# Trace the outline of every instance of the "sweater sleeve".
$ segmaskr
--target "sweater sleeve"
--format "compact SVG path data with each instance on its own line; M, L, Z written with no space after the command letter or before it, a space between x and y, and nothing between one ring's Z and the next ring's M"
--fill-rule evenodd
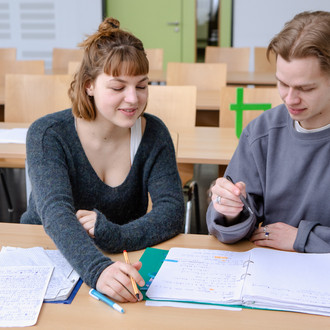
M150 151L150 155L145 164L145 168L149 168L147 180L148 184L148 188L153 204L152 210L148 213L137 219L133 219L129 223L122 225L115 224L108 219L101 213L97 211L97 220L95 230L95 242L103 250L115 252L120 252L124 249L129 250L136 250L157 244L178 234L182 231L184 214L184 203L181 183L177 168L173 144L170 136L166 129L165 137L163 134L163 142L157 141L153 144L160 146L156 150Z
M235 243L243 238L250 237L255 228L256 218L254 214L247 217L244 217L241 213L241 222L235 224L231 226L226 226L224 216L220 213L216 211L213 205L213 202L211 202L208 208L206 218L208 230L210 234L214 236L220 241L224 243Z
M259 159L257 162L254 158L254 154L251 150L246 131L245 129L240 138L238 146L226 170L225 175L230 175L235 182L240 181L245 182L247 189L248 187L247 199L253 211L254 215L244 215L242 210L240 216L240 221L231 226L225 225L224 215L217 212L214 208L212 201L210 204L206 216L207 225L209 233L218 238L221 242L228 243L233 243L245 238L249 238L258 224L263 221L263 207L262 190L260 176L263 176L261 171L263 160Z
M330 227L326 226L322 226L322 225L316 222L307 221L303 220L299 222L298 231L296 239L294 243L294 248L297 252L318 253L330 253Z
M68 170L67 160L64 149L65 145L58 134L54 133L51 128L45 131L36 124L33 124L29 130L27 137L27 156L29 176L31 181L33 197L37 214L41 220L46 232L51 238L64 256L86 283L88 285L95 288L97 280L102 271L113 262L105 256L98 249L80 224L76 219L70 179L73 174L69 175Z

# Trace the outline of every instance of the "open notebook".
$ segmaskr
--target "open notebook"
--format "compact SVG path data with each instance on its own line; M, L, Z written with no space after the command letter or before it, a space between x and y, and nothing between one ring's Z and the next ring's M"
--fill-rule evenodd
M178 248L171 248L158 272L147 291L146 295L149 299L229 305L234 306L238 305L253 308L281 310L317 314L330 316L330 289L328 277L330 272L330 254L303 254L292 252L286 252L261 248L255 248L246 252L236 252L217 250Z

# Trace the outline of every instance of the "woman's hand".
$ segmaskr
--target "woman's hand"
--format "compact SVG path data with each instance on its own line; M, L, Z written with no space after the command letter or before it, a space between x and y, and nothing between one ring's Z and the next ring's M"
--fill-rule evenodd
M245 183L241 182L234 184L225 178L223 177L217 179L214 185L211 189L212 193L212 199L215 210L224 215L230 224L230 220L236 218L240 213L243 209L243 204L239 197L241 193L246 198Z
M79 210L76 212L76 216L78 220L86 231L90 237L95 238L94 232L97 215L96 212L87 210Z
M142 266L142 262L138 262L132 265L117 261L105 269L101 274L97 282L96 287L97 290L116 300L120 302L138 302L137 297L135 296L133 288L131 282L130 275L134 279L139 286L143 286L145 283L138 271ZM141 292L139 290L139 300L142 300L143 297Z

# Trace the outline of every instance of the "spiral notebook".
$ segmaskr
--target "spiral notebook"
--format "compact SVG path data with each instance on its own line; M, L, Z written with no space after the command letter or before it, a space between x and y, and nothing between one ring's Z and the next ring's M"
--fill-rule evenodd
M330 270L330 254L305 254L260 248L255 248L246 252L237 252L217 250L179 248L171 248L145 295L150 299L230 305L254 308L299 312L330 316L330 289L328 277Z

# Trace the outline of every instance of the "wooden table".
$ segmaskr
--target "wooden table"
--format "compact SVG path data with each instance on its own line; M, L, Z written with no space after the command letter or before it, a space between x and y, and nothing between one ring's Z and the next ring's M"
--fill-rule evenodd
M4 165L4 158L8 158L5 164L9 167L15 167L21 164L22 165L18 167L24 167L24 163L26 158L26 144L8 143L0 143L0 165ZM26 123L10 123L0 122L0 129L21 128L28 128L30 124ZM176 153L178 150L178 133L170 131L174 146ZM10 166L11 164L16 166ZM0 166L1 167L7 167L5 166Z
M25 159L26 155L26 151L25 144L11 143L0 143L0 158L16 158ZM28 128L30 124L24 123L10 123L0 122L0 129L24 128Z
M264 86L272 86L272 87L276 86L277 82L274 73L249 72L227 72L227 84L230 85L238 85L243 86L247 85Z
M26 148L25 144L11 143L0 143L0 167L5 168L24 168L25 166L26 152ZM0 129L21 128L28 128L30 124L24 123L10 123L0 122Z
M171 329L215 329L219 328L228 330L235 329L253 330L258 329L289 329L293 330L316 329L328 329L330 324L330 318L322 316L310 315L297 313L273 311L245 309L239 311L187 309L168 307L146 307L145 302L120 304L125 310L125 314L118 313L105 304L90 297L88 293L89 287L83 283L71 305L57 304L43 304L37 323L32 329L45 329L49 330L68 329L72 330L95 329L150 329L154 330ZM54 244L45 233L42 226L4 223L0 223L0 241L2 246L15 246L24 248L37 246L41 246L47 249L55 249ZM182 247L242 251L246 251L253 247L252 243L246 241L232 245L225 245L217 241L213 236L205 235L180 234L174 238L155 246L156 248L168 249L172 247ZM137 261L141 256L143 251L130 252L131 263ZM124 261L121 253L116 255L109 255L112 259Z
M177 159L178 163L199 164L208 164L227 165L229 162L237 146L238 142L234 128L196 127L191 129L187 129L178 135L176 132L170 132L176 149ZM22 163L23 168L26 155L26 149L24 144L6 143L0 143L0 160L6 158L13 159L15 165ZM25 128L29 126L29 124L23 123L8 123L0 122L0 128Z
M179 134L178 143L177 161L178 163L227 165L228 165L238 144L238 140L235 134L235 128L196 127L191 129L187 129L183 132Z

